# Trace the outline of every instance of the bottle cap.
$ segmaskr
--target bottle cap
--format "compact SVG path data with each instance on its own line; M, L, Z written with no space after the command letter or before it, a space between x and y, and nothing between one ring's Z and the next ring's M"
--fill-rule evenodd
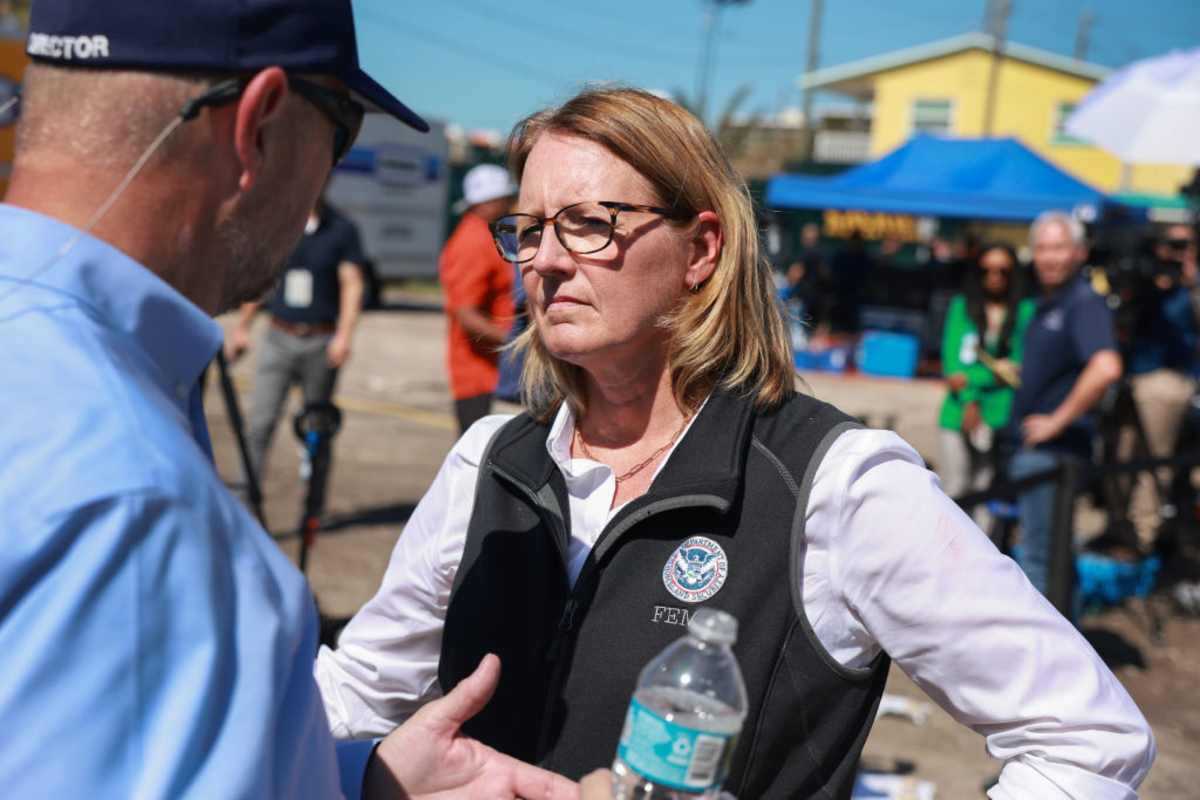
M701 608L691 615L688 626L689 633L702 641L715 644L733 645L736 641L738 625L737 620L733 615L717 609Z

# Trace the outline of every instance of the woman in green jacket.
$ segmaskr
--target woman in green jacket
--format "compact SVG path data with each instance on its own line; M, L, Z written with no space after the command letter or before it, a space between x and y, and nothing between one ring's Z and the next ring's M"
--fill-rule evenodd
M984 247L966 275L963 292L951 300L944 325L942 353L943 371L949 389L940 413L941 476L944 490L951 498L987 487L993 475L992 450L993 432L1004 427L1009 421L1015 388L1018 384L1024 334L1035 308L1033 300L1024 298L1016 252L1007 244L990 244ZM974 517L983 527L987 515L978 512Z

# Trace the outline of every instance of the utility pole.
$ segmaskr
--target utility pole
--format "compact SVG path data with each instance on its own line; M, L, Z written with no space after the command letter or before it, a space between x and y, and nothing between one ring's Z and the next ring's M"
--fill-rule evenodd
M714 47L720 11L723 6L745 4L750 0L704 0L705 9L703 43L700 60L697 71L695 92L696 104L695 112L702 122L706 120L709 88L715 58Z
M806 65L806 74L810 74L816 71L819 65L820 57L820 44L823 4L823 0L810 0L810 13L808 35ZM809 161L813 160L816 132L814 127L813 110L813 89L805 88L802 106L805 130L804 139L804 160Z
M1092 28L1095 22L1095 14L1090 9L1086 9L1081 12L1078 24L1074 50L1074 58L1081 61L1086 60L1090 42L1090 37Z
M985 101L985 112L983 130L983 136L988 137L993 135L994 121L1000 70L1007 33L1008 21L1012 11L1012 0L988 0L988 31L992 37L992 59Z
M695 112L702 122L706 122L707 110L707 95L711 54L719 9L719 5L715 2L705 2L703 42L700 59L697 70L695 90L693 94L696 105Z

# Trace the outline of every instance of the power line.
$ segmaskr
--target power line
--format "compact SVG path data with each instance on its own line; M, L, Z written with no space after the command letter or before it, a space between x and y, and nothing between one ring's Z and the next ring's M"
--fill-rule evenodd
M1145 55L1144 43L1136 42L1128 37L1124 29L1115 28L1109 19L1099 16L1090 32L1092 36L1090 43L1091 47L1099 46L1107 52L1112 60L1121 65L1137 60Z
M498 12L460 0L454 0L454 5L480 18L514 28L524 33L531 33L577 47L581 46L600 51L608 55L620 55L661 65L664 59L674 61L691 58L691 54L667 51L657 45L652 51L634 47L627 47L620 43L607 38L602 42L587 38L586 31L572 30L554 25L507 10Z
M682 62L696 58L695 52L669 51L663 49L663 42L670 37L689 37L701 35L702 31L693 32L674 27L668 31L656 24L655 30L643 25L632 29L627 27L615 31L607 25L615 19L612 14L597 12L578 4L564 4L555 7L555 13L561 16L565 13L582 15L595 22L595 39L604 38L604 49L611 49L609 44L618 39L625 44L621 47L628 52L627 45L631 43L631 31L660 36L654 42L633 43L633 47L649 49L662 53L670 59ZM737 33L724 28L720 45L723 52L730 49L742 51L741 56L754 54L759 65L789 67L800 65L798 57L765 58L762 41L748 41L737 38ZM577 40L582 32L578 30L568 32L564 29L558 29ZM467 0L456 0L461 3Z
M458 41L430 30L413 25L410 19L402 20L373 8L368 7L356 10L356 14L373 19L386 25L395 32L423 43L436 45L462 56L484 62L491 66L500 68L520 77L546 85L558 86L558 81L551 75L533 66L526 64L475 48L463 45Z
M934 31L931 35L938 35L937 31L957 31L960 26L952 17L936 15L914 8L910 4L906 5L897 3L892 0L865 0L866 4L870 6L874 15L910 23L924 23L925 27L930 27L931 22ZM844 12L841 18L846 19ZM831 7L831 11L837 11Z

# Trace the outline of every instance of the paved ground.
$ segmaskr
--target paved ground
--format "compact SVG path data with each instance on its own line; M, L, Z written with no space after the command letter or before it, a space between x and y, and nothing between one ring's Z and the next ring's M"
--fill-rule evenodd
M329 530L323 532L310 564L310 578L325 614L347 617L366 601L377 587L397 537L453 441L454 429L443 365L443 319L438 311L403 302L403 308L365 315L353 360L340 379L338 402L345 414L328 501ZM1151 645L1139 624L1125 612L1114 612L1086 620L1085 630L1149 717L1159 742L1159 758L1140 795L1149 800L1171 800L1200 797L1200 748L1200 621L1173 617L1167 624L1165 645ZM998 769L984 751L983 740L936 708L922 727L894 718L882 718L873 731L865 752L871 764L912 769L914 775L937 783L940 798L979 798L981 783ZM936 456L935 412L942 392L936 383L838 377L811 373L807 378L813 393L874 424L896 428L931 462ZM272 467L265 486L267 520L282 549L294 555L301 501L295 440L282 427L274 445ZM240 480L233 440L216 382L211 381L207 403L219 470L230 484ZM898 670L893 670L888 691L924 701L924 694ZM244 394L252 378L252 355L234 367L234 377Z

